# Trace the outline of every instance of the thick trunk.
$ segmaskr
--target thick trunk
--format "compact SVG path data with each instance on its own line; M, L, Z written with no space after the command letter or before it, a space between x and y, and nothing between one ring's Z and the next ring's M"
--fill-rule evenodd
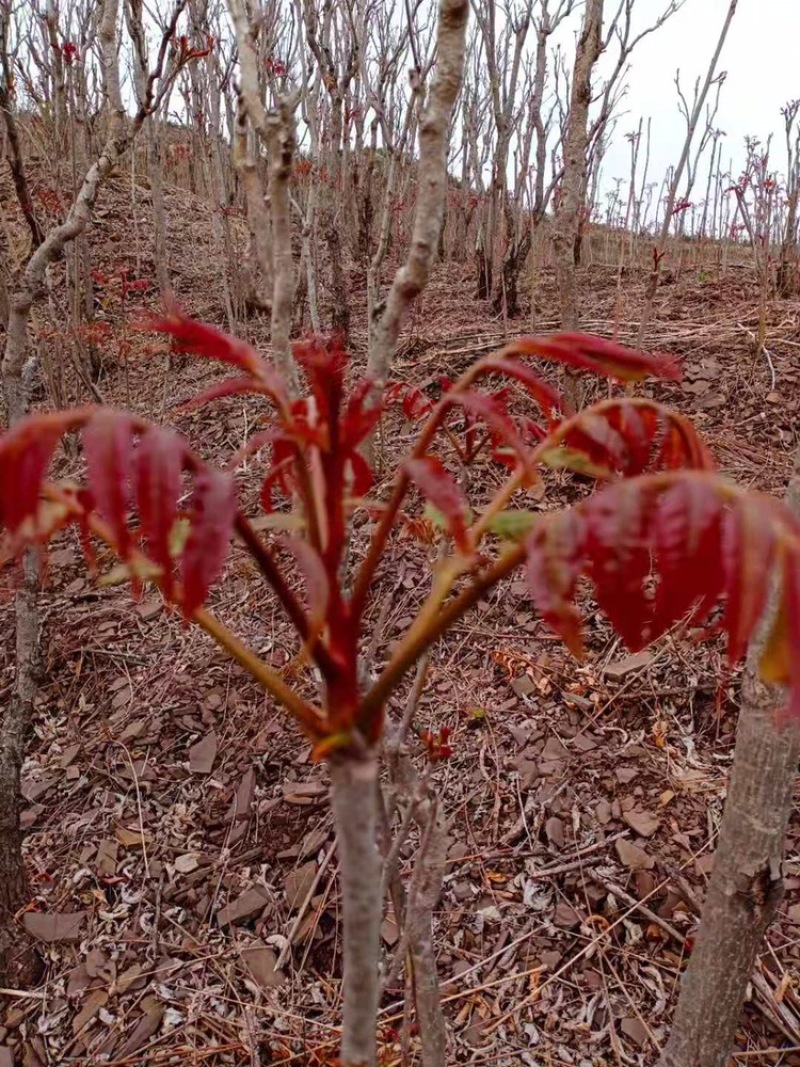
M744 679L733 766L715 858L697 942L682 982L679 1000L670 1036L659 1067L726 1067L746 992L764 935L782 895L782 863L784 839L790 813L800 745L800 728L795 722L779 730L774 718L786 695L763 685L755 676L769 617L773 616L775 597L750 651ZM800 515L800 466L789 489L788 502L793 511Z
M331 204L327 203L321 213L323 217L322 231L327 245L330 264L331 290L333 301L331 312L331 328L333 333L341 336L345 345L349 340L351 312L343 259L343 250L339 223Z
M344 244L341 237L345 212L343 206L344 189L343 180L342 145L343 103L340 90L331 97L331 147L328 157L328 183L324 186L323 209L321 213L322 231L327 247L330 267L331 294L333 298L331 313L331 331L340 336L346 346L349 340L351 316L350 301L344 264Z
M781 247L779 264L777 276L777 285L778 291L782 297L786 298L792 295L796 287L797 247L797 229L798 191L793 191L788 200L788 210L783 241Z
M503 263L501 286L494 302L493 309L498 314L503 310L509 319L517 318L521 313L519 301L519 278L531 247L531 232L529 228L522 236L517 238L510 244Z
M381 881L381 865L377 842L378 761L375 752L369 752L362 758L342 758L330 761L333 812L336 825L342 896L344 973L343 980L343 1012L341 1058L342 1067L375 1067L377 1058L376 1029L379 998L379 977L380 929L382 910Z
M296 283L292 247L289 185L296 146L295 125L291 103L284 99L279 102L277 110L268 116L269 164L269 181L271 212L273 256L273 295L271 321L271 342L274 357L292 393L296 395L299 391L299 383L293 358L290 340Z
M15 917L28 900L28 885L21 857L21 835L18 823L18 804L5 802L8 796L15 796L19 781L12 761L7 761L5 751L0 754L0 789L3 798L0 813L0 982L4 988L25 988L36 981L39 964L34 948L23 935Z

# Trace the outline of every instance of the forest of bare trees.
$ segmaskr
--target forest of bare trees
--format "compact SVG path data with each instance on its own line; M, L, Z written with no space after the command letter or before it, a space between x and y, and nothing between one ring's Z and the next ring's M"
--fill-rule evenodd
M676 63L663 92L681 121L674 159L663 174L652 164L659 117L640 115L628 83L637 58L694 0L134 0L0 0L0 386L0 624L0 1065L193 1063L390 1065L649 1064L671 1067L800 1062L796 873L784 863L795 842L800 606L798 464L800 99L775 102L775 126L736 145L724 130L725 49L738 1L723 2L699 72ZM589 630L582 667L557 652L539 617L576 652L579 611ZM230 382L212 377L211 358L235 368ZM83 552L99 584L71 572ZM300 727L300 741L277 716L282 706ZM149 628L166 605L164 631Z

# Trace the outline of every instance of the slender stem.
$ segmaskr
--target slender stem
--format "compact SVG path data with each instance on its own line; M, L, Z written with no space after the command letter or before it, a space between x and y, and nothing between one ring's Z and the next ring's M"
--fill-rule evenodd
M356 577L351 601L353 618L359 619L363 613L368 595L379 562L382 557L385 545L410 484L410 479L404 470L399 470L393 491L370 543L369 549ZM415 448L414 455L418 454Z
M326 736L323 716L319 710L308 704L250 649L218 619L206 609L201 607L194 611L191 618L239 663L297 719L313 740L320 740ZM84 517L88 526L95 535L113 550L117 551L116 540L108 524L96 515L91 514ZM127 562L132 574L136 574L136 564L151 564L143 553L133 551ZM176 584L170 597L164 597L171 603L180 604L182 599L181 587ZM52 500L63 500L56 486L45 486L45 492ZM153 577L154 580L164 594L163 582L157 577Z
M312 636L308 617L292 592L288 587L269 548L259 537L246 516L238 511L235 525L236 531L266 580L278 597L288 616L301 638L308 646L309 653L326 679L332 675L334 668L329 652L322 642Z
M478 601L482 595L515 569L525 557L526 548L524 543L519 543L511 548L488 568L472 580L469 586L443 607L432 623L425 630L414 627L406 634L389 663L362 700L356 716L358 724L367 723L383 706L406 672L423 652L429 647ZM421 613L427 610L424 604ZM430 596L438 595L434 590Z
M386 543L410 484L410 478L402 467L397 473L393 490L370 544L368 552L355 580L352 598L352 613L354 618L360 618L365 606L367 597ZM445 417L452 407L452 395L466 391L482 369L479 362L467 370L435 407L421 431L409 458L415 459L423 456L440 428Z
M325 736L323 719L320 712L311 705L307 704L296 692L288 686L280 676L268 666L218 619L203 607L193 612L192 619L238 662L242 666L297 719L307 732L317 741Z

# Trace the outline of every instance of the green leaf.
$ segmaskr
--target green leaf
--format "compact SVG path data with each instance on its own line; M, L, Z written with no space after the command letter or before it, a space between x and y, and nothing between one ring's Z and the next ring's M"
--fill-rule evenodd
M188 540L191 530L191 524L188 518L184 517L176 521L172 528L169 538L169 546L170 556L176 559L180 557Z
M146 559L137 558L126 563L116 565L98 578L97 584L102 587L109 587L122 585L134 579L141 581L148 581L157 579L162 573L162 568Z
M511 510L502 512L492 517L488 524L488 529L503 540L516 541L520 540L529 533L540 515L534 512L523 510Z
M252 529L258 532L262 530L271 530L288 531L294 533L301 533L305 528L305 521L303 517L293 512L288 513L282 512L273 512L268 514L249 519L249 524Z
M449 531L448 523L443 513L428 502L425 506L423 513L424 518L431 522L434 527L443 531ZM464 514L464 521L467 526L473 522L474 518L474 513L471 508L466 508Z
M593 463L587 454L578 450L563 446L558 446L545 452L540 458L541 462L553 469L564 469L594 478L608 478L613 472L608 465Z

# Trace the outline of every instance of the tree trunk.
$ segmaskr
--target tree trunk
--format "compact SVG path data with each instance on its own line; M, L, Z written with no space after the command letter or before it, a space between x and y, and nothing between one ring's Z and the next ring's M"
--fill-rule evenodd
M493 310L495 314L500 314L505 307L505 315L510 319L517 318L521 313L519 301L519 278L531 247L532 239L531 229L527 228L523 234L515 238L509 245L502 266L502 283L493 303Z
M157 283L162 298L171 291L169 256L169 247L167 237L167 220L164 195L162 167L163 154L162 131L156 128L154 116L148 122L147 135L148 175L151 187L154 236L153 252Z
M29 898L28 883L22 852L22 834L20 828L20 774L36 689L39 657L39 629L37 604L38 568L35 554L30 549L23 560L22 577L15 599L16 639L16 675L12 696L0 713L0 986L24 988L36 980L39 963L33 944L14 919Z
M340 871L343 926L343 1013L341 1055L341 1067L375 1067L377 1058L376 1028L379 999L379 981L380 929L382 912L381 863L377 843L378 760L374 751L369 751L361 758L332 759L329 764Z
M437 22L436 74L420 124L419 139L418 185L411 244L406 262L397 271L382 311L379 304L372 310L376 320L370 323L367 373L382 387L389 378L401 324L409 307L427 285L437 248L443 219L447 184L447 163L451 113L462 84L469 6L466 0L440 0Z
M603 0L587 0L582 28L576 51L569 113L564 149L564 162L561 190L553 234L553 239L562 328L566 330L576 330L578 323L575 259L575 248L579 233L587 180L587 134L588 114L591 101L591 82L594 66L600 54L603 16Z
M800 727L795 721L780 729L774 719L786 695L758 681L757 668L777 599L774 594L751 646L745 671L732 773L699 935L683 980L670 1038L661 1058L660 1067L726 1067L746 993L762 941L782 895L782 863L784 839L792 805L793 790L800 747ZM800 451L788 493L788 504L795 514L800 514Z
M797 252L797 230L798 196L800 191L794 190L788 198L788 209L783 240L781 246L779 264L777 275L777 290L784 299L792 295L796 288Z
M428 799L421 806L416 819L422 836L422 845L419 852L405 914L414 993L414 1000L420 1036L422 1067L446 1067L446 1026L441 1004L433 926L433 914L441 895L442 886L447 867L447 851L450 843L447 832L447 824L438 802L434 799Z

